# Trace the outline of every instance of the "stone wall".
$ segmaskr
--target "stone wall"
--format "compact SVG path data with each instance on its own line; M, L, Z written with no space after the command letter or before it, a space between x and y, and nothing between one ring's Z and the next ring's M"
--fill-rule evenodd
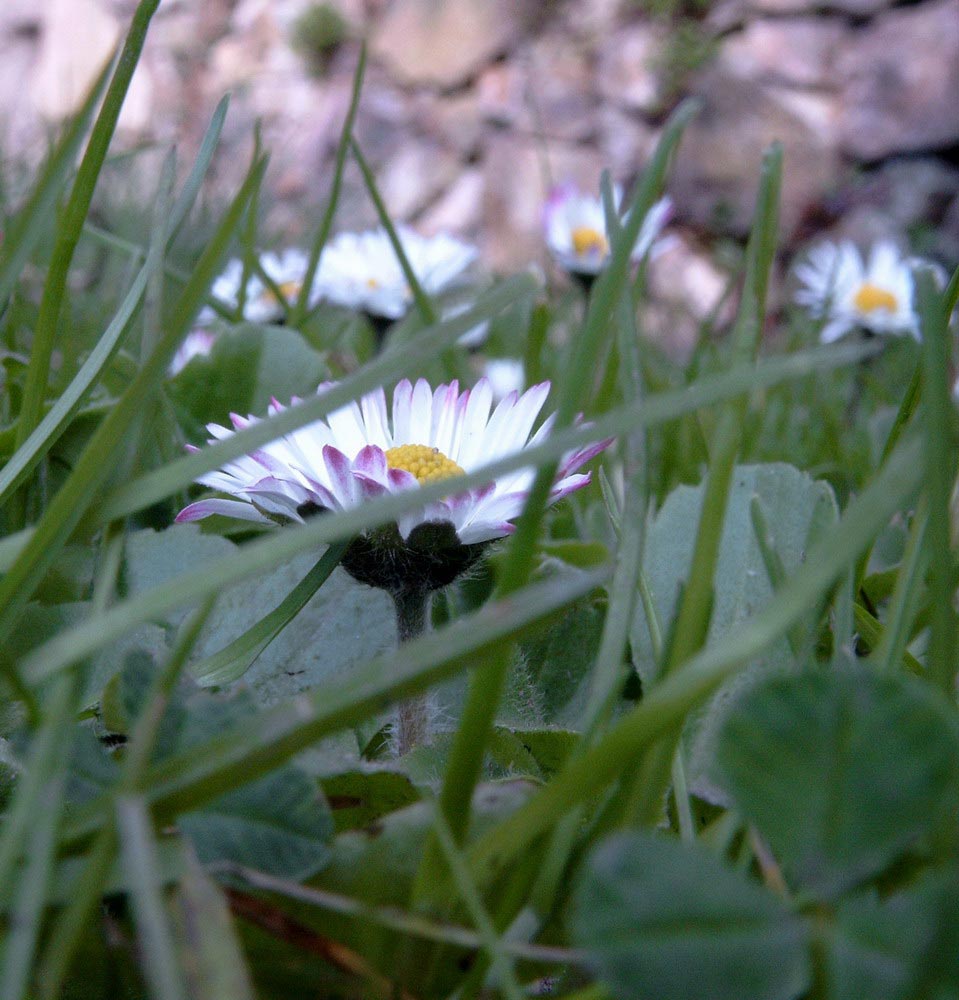
M959 0L717 0L685 23L706 54L686 67L675 34L677 20L636 0L338 0L350 34L317 71L292 43L310 0L162 0L121 126L120 147L178 144L188 161L220 96L230 90L233 102L213 177L216 189L227 194L245 170L256 120L272 153L265 207L267 230L281 242L295 242L313 229L330 182L333 152L348 101L359 36L370 39L370 62L356 131L393 214L428 230L451 228L478 241L489 268L510 269L544 259L540 235L540 207L549 184L568 179L594 186L604 165L626 184L642 169L670 108L685 94L699 95L704 106L686 135L671 181L679 238L656 286L700 314L712 306L724 283L711 251L717 235L738 239L748 230L762 148L777 138L786 148L782 226L787 249L826 231L866 241L887 234L954 266L959 252ZM36 161L46 147L48 128L72 108L132 14L131 0L5 0L0 7L0 151L8 162ZM339 225L371 223L375 218L355 170L349 171Z

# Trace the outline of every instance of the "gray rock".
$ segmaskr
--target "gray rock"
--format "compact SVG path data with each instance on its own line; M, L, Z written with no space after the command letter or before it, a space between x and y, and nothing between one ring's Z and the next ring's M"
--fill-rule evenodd
M372 40L372 54L386 64L392 73L405 82L451 88L465 83L479 72L487 62L511 49L523 36L537 5L530 0L487 0L481 3L469 0L394 0L375 30Z
M762 153L776 139L784 146L784 169L781 208L781 231L787 236L796 228L804 211L833 184L838 164L837 155L828 136L758 83L713 70L700 76L694 88L704 102L703 110L691 123L681 143L670 185L679 218L718 231L745 236L752 223Z
M723 68L736 75L761 81L800 87L823 87L829 85L836 53L845 42L849 31L840 20L833 18L791 17L751 21L740 31L723 40L719 54L719 60Z
M667 36L664 26L644 22L640 22L621 29L609 37L599 55L597 67L597 85L601 95L608 101L619 106L649 112L658 110L662 98L661 84L656 69L657 62L662 56Z
M935 0L884 14L852 37L836 65L842 84L840 139L843 151L863 160L876 160L896 153L959 144L959 0Z

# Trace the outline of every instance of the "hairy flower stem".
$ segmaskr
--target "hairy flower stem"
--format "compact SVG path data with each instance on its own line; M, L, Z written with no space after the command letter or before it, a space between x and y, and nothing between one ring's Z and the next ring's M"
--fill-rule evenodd
M398 711L397 744L397 755L402 756L418 746L428 744L430 739L430 725L427 698L426 694L419 694L401 703ZM417 637L426 631L429 602L429 591L415 586L391 591L396 611L399 640L401 644Z

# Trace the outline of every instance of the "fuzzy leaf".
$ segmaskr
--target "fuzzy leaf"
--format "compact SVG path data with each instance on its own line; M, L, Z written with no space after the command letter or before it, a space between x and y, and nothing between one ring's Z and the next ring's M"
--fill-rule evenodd
M572 923L574 943L585 950L600 979L619 1000L655 1000L680 997L684 1000L792 1000L807 987L809 976L804 927L779 900L701 847L645 833L619 834L601 843L591 854L575 899Z

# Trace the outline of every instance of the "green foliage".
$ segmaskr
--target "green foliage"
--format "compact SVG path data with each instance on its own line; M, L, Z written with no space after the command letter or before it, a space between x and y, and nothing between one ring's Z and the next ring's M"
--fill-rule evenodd
M919 280L923 343L811 345L817 332L799 312L767 322L765 301L775 242L781 152L765 156L754 230L744 255L740 310L730 335L708 323L688 363L667 359L641 336L644 269L635 274L628 255L645 212L660 193L691 105L677 110L622 222L610 220L611 260L584 303L514 276L463 293L469 311L447 319L403 260L416 306L373 357L370 332L301 294L281 327L216 321L217 346L171 377L169 360L205 305L224 260L286 241L258 230L257 202L266 159L257 147L241 187L205 228L190 218L227 111L219 106L192 169L182 176L168 159L143 204L90 219L114 123L156 0L143 0L123 57L106 71L19 203L8 203L0 256L0 331L5 347L0 432L0 994L13 1000L116 997L465 996L694 997L939 1000L959 995L959 721L956 709L955 413L947 379L950 318L959 289ZM442 481L276 529L215 517L198 526L172 523L203 475L402 377L473 380L477 365L456 339L488 321L495 353L523 358L529 377L553 379L558 420L548 438L462 478L463 490L535 466L531 498L514 534L433 601L434 629L398 647L391 601L337 568L349 540L446 494ZM350 153L385 226L396 233L352 130L365 67L362 51L328 198L309 250L312 274L332 227ZM546 503L556 467L573 447L614 437L593 484L554 509ZM435 740L397 758L392 730L397 704L423 696L434 717ZM700 60L700 5L663 0L657 15L674 22L682 72ZM312 51L328 53L345 37L329 6L307 9L296 30ZM194 455L182 451L234 412L262 419ZM266 418L271 397L303 403Z
M959 729L954 711L928 686L908 677L880 676L860 668L843 671L803 673L766 682L746 696L723 728L716 759L736 804L768 841L795 884L823 899L830 899L882 873L908 849L917 849L959 805Z
M734 470L717 558L709 637L714 640L733 631L768 603L775 590L750 510L758 503L772 531L771 545L786 576L793 574L803 561L816 533L835 523L837 515L835 499L829 486L786 464L736 466ZM688 528L699 520L704 490L702 486L680 487L670 494L648 528L643 565L659 629L668 636L675 627L676 608L690 569L694 540ZM791 649L787 635L724 685L702 708L690 715L685 728L687 771L692 789L699 795L715 800L724 798L711 773L717 731L730 708L766 674L795 666L798 650ZM652 649L647 607L637 607L631 629L633 655L639 675L647 686L655 680L661 669Z
M298 332L287 328L241 325L218 338L209 357L196 357L170 382L169 395L177 409L184 435L193 443L202 444L208 437L204 427L209 421L229 425L229 413L256 414L265 412L273 397L287 405L292 396L306 396L315 391L317 385L329 378L330 373L321 356L309 346Z
M802 994L809 985L810 975L803 925L779 900L703 848L685 845L649 834L620 834L599 844L588 861L577 894L572 926L575 942L586 949L603 982L625 1000L679 995L690 1000L784 1000Z

